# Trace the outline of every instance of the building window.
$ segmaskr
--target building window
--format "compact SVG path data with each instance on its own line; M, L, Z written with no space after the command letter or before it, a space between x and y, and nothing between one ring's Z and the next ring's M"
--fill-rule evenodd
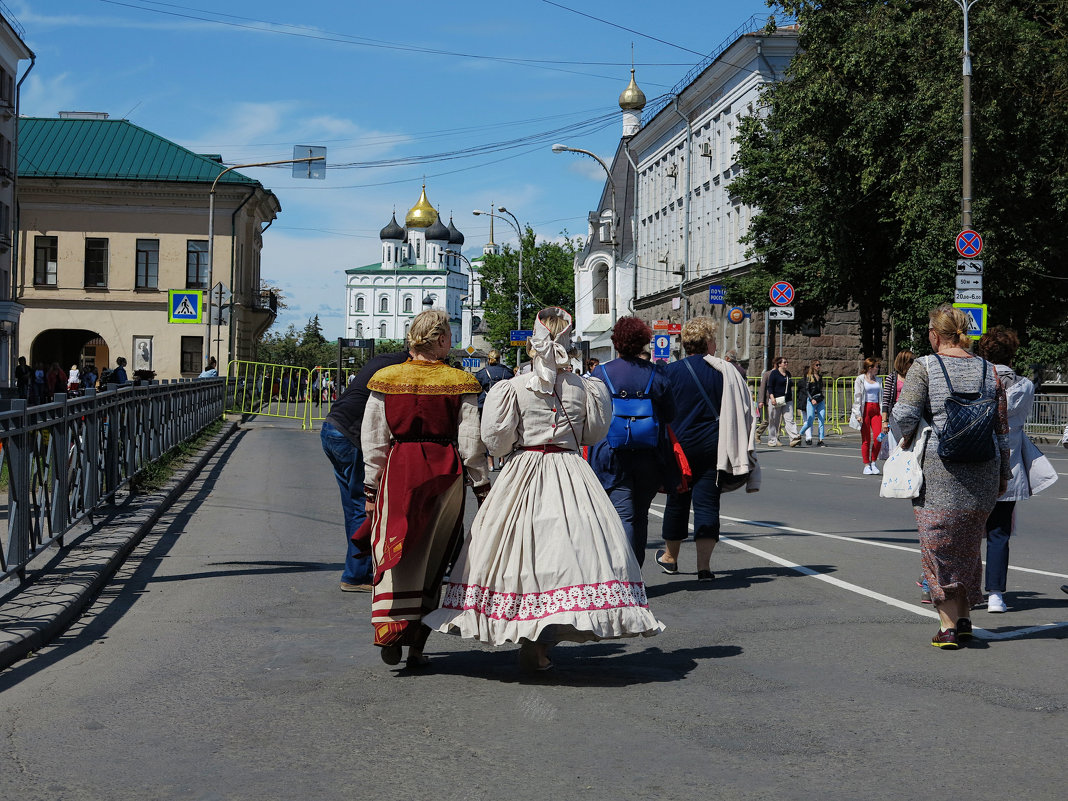
M405 296L403 306L403 312L408 314L412 313L413 309L413 300L411 296Z
M108 238L86 238L85 245L84 287L106 288L108 280Z
M151 239L137 239L136 244L136 280L135 287L141 289L158 289L159 240Z
M181 345L180 368L182 373L194 373L198 374L203 371L201 365L203 358L203 337L193 336L183 336L181 339Z
M36 236L34 254L34 284L41 286L57 286L57 264L58 238L54 236Z
M208 289L209 280L208 269L208 241L187 240L187 268L186 289Z
M357 313L361 313L365 312L365 299L363 295L358 295L356 298L356 303L355 310Z
M385 323L381 323L379 331L379 338L385 339L387 334L387 327Z
M379 306L380 313L388 313L388 296L384 295L380 297L380 301Z
M356 338L363 338L364 332L364 328L362 323L357 323L356 328Z

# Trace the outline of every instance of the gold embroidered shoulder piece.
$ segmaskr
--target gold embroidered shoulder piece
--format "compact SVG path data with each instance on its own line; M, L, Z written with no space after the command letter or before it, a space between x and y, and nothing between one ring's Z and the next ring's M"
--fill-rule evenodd
M458 395L481 392L481 386L472 375L439 362L419 362L411 360L401 364L385 367L374 374L367 385L369 390L389 394Z

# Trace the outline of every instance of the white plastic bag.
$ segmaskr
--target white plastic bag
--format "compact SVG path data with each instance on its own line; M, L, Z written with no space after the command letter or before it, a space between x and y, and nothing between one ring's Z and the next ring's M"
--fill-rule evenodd
M892 455L885 461L879 496L889 498L914 498L918 496L923 486L922 464L925 445L932 429L925 422L909 447L905 448L902 441Z

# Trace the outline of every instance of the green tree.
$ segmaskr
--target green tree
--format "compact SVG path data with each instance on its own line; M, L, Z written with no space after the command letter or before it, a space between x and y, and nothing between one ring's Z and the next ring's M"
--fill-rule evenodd
M773 2L800 21L799 51L783 80L764 91L765 113L746 120L738 137L741 174L730 187L742 201L758 208L746 240L759 263L750 274L728 283L728 300L766 309L768 285L783 278L798 288L798 317L820 320L830 307L856 306L862 322L862 352L881 353L883 312L893 317L901 338L924 329L928 309L952 298L956 256L952 245L960 226L962 88L960 62L963 35L960 11L953 3L859 0L823 2ZM1068 0L985 0L972 9L973 96L973 226L985 235L984 295L992 322L1015 326L1023 338L1044 337L1063 320L1068 283L1047 276L1067 277L1063 259L1068 231L1062 224L1068 207L1068 102L1065 34Z
M574 260L579 244L565 234L562 242L538 241L531 227L527 226L522 237L523 299L521 316L523 329L531 328L537 312L549 306L559 306L574 312ZM484 310L489 342L502 353L502 358L514 365L514 351L510 350L510 332L516 328L517 319L519 252L506 245L499 255L486 255L481 271L481 281L487 293Z

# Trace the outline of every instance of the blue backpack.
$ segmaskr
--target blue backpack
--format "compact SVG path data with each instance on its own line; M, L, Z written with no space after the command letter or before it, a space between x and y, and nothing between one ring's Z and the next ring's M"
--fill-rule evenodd
M659 437L659 424L649 392L655 376L655 369L650 369L650 379L644 391L631 396L625 391L617 393L610 379L606 368L601 368L612 398L613 414L606 440L611 448L624 451L649 450L657 448Z

